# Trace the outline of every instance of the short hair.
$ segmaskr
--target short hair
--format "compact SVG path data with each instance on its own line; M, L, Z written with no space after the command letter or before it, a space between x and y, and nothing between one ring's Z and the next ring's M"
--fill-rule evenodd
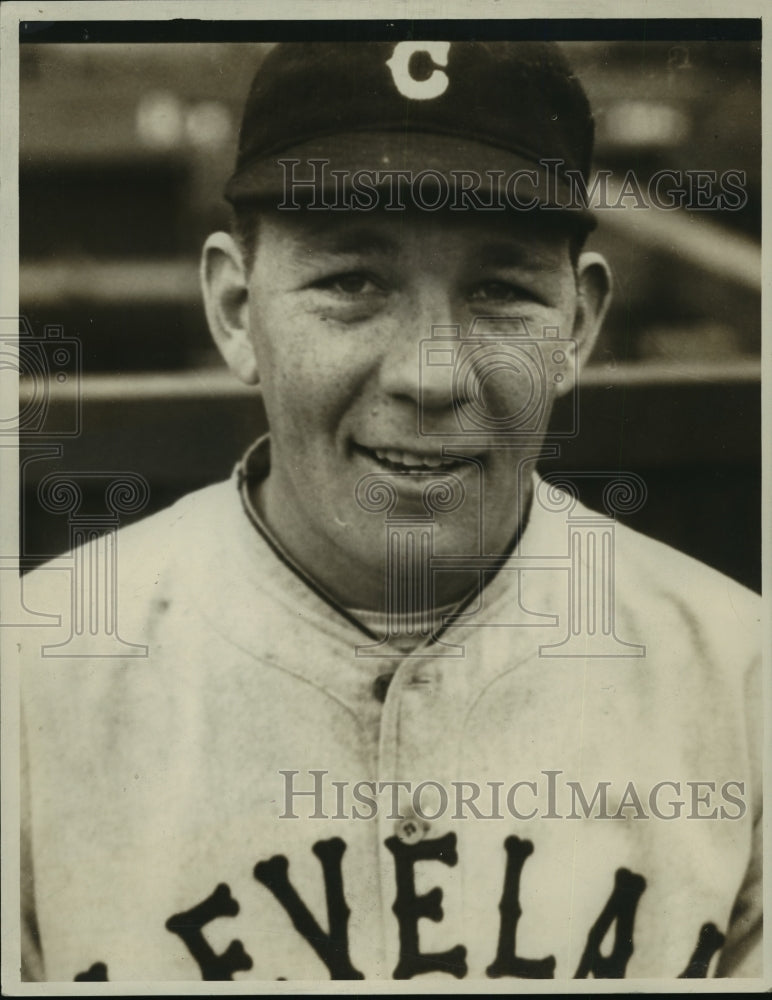
M259 219L262 209L258 203L249 202L240 203L231 210L231 233L241 253L247 273L250 273L254 265L257 247Z

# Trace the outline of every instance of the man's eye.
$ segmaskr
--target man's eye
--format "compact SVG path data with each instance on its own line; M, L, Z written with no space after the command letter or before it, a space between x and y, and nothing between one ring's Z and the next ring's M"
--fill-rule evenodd
M470 296L471 301L482 302L494 302L537 301L536 295L519 286L502 281L488 281L475 286L472 290Z
M330 276L315 282L315 287L347 296L354 296L374 293L382 290L378 284L368 275L358 272L352 272Z

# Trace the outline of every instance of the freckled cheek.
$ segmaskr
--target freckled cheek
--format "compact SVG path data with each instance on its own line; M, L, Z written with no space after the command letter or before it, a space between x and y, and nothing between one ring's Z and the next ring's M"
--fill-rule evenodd
M330 333L320 330L316 323L309 323L299 316L295 323L288 323L286 315L281 323L272 324L269 335L261 337L258 349L262 389L272 430L286 440L293 439L298 448L324 448L324 441L345 436L344 421L353 422L352 413L357 401L365 395L370 361L361 343L344 332Z

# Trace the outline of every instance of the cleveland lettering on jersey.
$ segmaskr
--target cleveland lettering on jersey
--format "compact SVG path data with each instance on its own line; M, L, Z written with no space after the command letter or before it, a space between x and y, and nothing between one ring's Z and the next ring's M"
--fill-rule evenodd
M466 947L460 943L439 954L421 951L419 921L425 918L439 923L443 920L442 891L438 886L422 896L415 892L415 865L435 861L454 867L458 861L455 833L409 845L392 836L383 843L394 858L396 895L392 909L399 927L399 961L392 974L394 980L407 980L428 972L443 972L461 980L467 975ZM290 917L297 932L327 967L331 980L362 980L364 976L351 962L347 929L351 912L345 900L341 861L347 846L341 837L315 842L311 849L320 862L327 903L327 932L323 930L289 879L290 860L281 854L255 864L254 878L268 889ZM612 894L588 934L585 948L573 978L623 979L634 948L634 927L637 905L646 888L646 878L622 867L615 872ZM240 940L233 940L222 954L216 954L202 932L208 923L220 917L235 917L240 910L227 885L219 884L207 899L167 919L166 929L182 938L204 981L231 981L235 972L252 970L253 961ZM508 860L500 904L500 925L495 957L486 970L488 978L555 979L555 957L530 958L518 956L516 942L517 924L523 914L520 898L520 879L524 864L534 850L533 842L509 835L503 845ZM703 924L694 951L679 978L706 978L710 961L726 940L713 923ZM107 963L100 961L75 977L75 981L107 980ZM613 927L613 943L610 954L602 954L601 947Z

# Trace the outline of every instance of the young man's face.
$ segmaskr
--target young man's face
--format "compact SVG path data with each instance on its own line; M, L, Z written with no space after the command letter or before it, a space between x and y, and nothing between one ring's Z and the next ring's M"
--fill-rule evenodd
M275 212L261 216L253 267L239 275L238 251L224 233L210 239L205 269L210 324L232 369L245 381L260 380L271 432L271 472L254 497L269 525L296 559L341 600L353 605L379 607L384 595L385 513L368 510L362 481L376 474L396 489L396 512L409 518L425 513L422 495L430 481L450 484L461 503L453 510L435 513L434 552L441 555L497 554L507 550L529 498L530 476L556 395L571 386L574 363L553 363L553 346L537 355L546 359L542 379L532 348L527 356L468 337L475 318L498 317L497 332L528 330L537 343L545 327L565 341L565 354L571 359L574 337L588 350L604 307L607 290L606 270L596 262L573 269L567 238L534 220L496 214L403 212ZM465 347L430 356L440 364L427 364L430 337L437 327L457 328ZM439 574L437 601L454 597L452 574ZM528 436L507 433L525 427Z

